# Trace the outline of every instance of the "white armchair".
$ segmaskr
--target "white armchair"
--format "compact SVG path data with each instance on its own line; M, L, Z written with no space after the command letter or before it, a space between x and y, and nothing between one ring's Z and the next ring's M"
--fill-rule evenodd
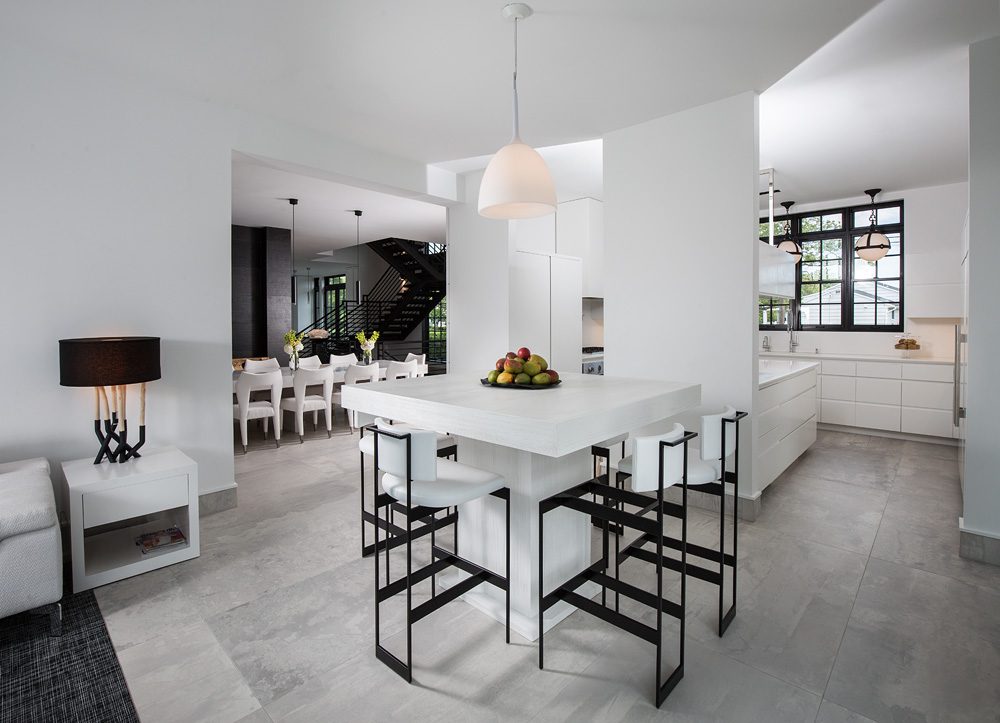
M49 605L52 635L61 635L62 561L62 544L48 462L43 458L0 464L0 618Z

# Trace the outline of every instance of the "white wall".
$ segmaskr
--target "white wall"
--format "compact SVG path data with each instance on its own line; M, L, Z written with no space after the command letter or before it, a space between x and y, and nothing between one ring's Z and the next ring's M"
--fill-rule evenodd
M1000 324L996 319L1000 306L1000 287L995 276L1000 267L1000 37L970 45L970 166L968 371L963 530L1000 538L1000 422L996 411L1000 405L1000 375L997 371L997 361L1000 357Z
M0 214L5 220L4 260L0 268L0 338L5 339L5 353L0 356L0 376L9 381L0 428L0 460L45 456L53 462L96 454L90 390L59 388L57 339L108 334L148 334L162 337L162 379L148 386L148 445L175 444L199 462L202 493L234 486L230 370L231 348L231 156L233 149L319 169L418 195L426 193L427 173L424 165L371 152L333 137L157 87L155 79L112 76L81 59L27 46L8 33L0 35L0 80L4 109L0 116Z
M604 223L606 239L613 239L614 253L605 253L605 367L608 375L700 382L705 404L729 403L751 412L757 385L756 339L758 159L757 136L757 95L743 94L610 133L604 137ZM748 474L754 459L752 424L743 424L742 471L744 497L749 493Z

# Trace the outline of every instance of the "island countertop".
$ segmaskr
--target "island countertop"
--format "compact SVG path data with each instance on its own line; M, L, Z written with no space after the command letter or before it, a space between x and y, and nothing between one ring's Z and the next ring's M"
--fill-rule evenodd
M801 359L768 358L759 360L758 388L763 389L783 381L813 370L819 371L820 362Z
M565 373L558 387L543 389L506 389L482 385L475 375L451 374L347 386L342 390L344 407L375 416L382 416L488 443L552 457L560 457L614 436L663 420L700 403L701 391L700 384L572 373Z

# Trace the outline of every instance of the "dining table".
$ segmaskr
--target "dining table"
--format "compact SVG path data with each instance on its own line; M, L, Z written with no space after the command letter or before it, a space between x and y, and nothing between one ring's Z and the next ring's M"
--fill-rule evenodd
M450 374L343 387L342 406L357 413L362 424L380 416L456 436L461 462L502 475L510 492L510 628L530 640L538 638L538 502L594 477L590 446L626 433L653 433L670 418L701 403L701 386L696 383L565 373L557 386L540 388L504 388L484 385L475 375ZM590 517L562 508L547 515L544 538L544 582L546 593L591 564ZM458 537L463 557L495 571L505 570L505 510L502 501L488 496L459 506ZM468 603L502 622L505 614L504 597L488 586L482 586L462 596ZM576 609L562 601L545 612L544 625L547 630ZM581 587L581 593L594 594L599 588L592 582L588 591ZM448 586L447 576L438 576L439 583Z
M287 366L280 367L282 374L282 382L283 388L292 388L294 384L294 372ZM334 365L333 382L336 384L345 382L345 376L348 365ZM376 362L379 366L379 380L385 380L387 376L388 360L377 360ZM236 383L240 376L244 372L235 370L232 373L232 385L233 393L236 393ZM423 365L417 364L418 376L425 376L428 371L428 365L424 364ZM264 389L269 385L263 384L258 387L252 387L251 390ZM330 364L324 364L319 368L328 368Z

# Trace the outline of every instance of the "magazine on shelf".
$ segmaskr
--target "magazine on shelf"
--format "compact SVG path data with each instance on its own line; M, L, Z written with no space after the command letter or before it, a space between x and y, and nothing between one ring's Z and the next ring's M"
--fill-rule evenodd
M182 545L186 544L187 540L183 532L176 525L169 528L153 532L145 533L140 535L135 538L135 543L139 548L143 555L159 552Z

